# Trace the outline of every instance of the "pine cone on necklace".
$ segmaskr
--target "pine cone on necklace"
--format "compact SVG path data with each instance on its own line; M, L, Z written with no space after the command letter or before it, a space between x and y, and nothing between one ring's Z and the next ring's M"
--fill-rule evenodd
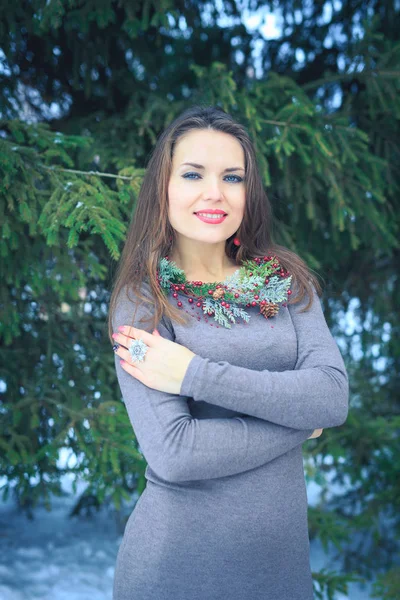
M214 300L218 300L224 296L224 291L222 288L218 288L213 292L212 296Z
M278 312L279 308L280 307L276 304L271 302L267 302L266 304L260 306L260 311L266 319L272 317Z

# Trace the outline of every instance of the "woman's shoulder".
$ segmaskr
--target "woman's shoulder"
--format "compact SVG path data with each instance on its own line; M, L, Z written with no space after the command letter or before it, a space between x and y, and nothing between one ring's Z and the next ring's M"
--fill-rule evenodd
M140 284L139 290L140 297L137 293L137 289L133 283L127 283L122 286L117 299L117 304L124 304L129 306L133 314L136 310L136 315L139 320L137 326L141 328L141 325L150 323L155 311L155 298L150 284L148 280L144 279ZM171 336L175 338L174 328L171 319L164 313L159 320L159 325L164 326ZM144 302L140 295L146 299Z

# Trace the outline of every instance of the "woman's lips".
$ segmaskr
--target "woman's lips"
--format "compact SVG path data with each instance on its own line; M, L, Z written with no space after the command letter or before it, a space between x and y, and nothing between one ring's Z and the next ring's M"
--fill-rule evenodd
M196 213L194 213L196 217L197 217L204 222L214 224L222 223L225 219L228 216L226 215L221 215L220 218L208 218L204 216L202 216Z

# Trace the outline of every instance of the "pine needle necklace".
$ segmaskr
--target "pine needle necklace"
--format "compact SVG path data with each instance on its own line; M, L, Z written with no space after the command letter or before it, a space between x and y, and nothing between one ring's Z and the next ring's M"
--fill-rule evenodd
M178 299L180 294L186 297L189 304L201 308L207 320L207 316L212 316L218 324L230 329L232 323L236 324L236 318L240 318L248 324L250 316L242 307L252 307L259 306L261 315L268 319L276 315L279 309L279 302L285 307L288 296L293 292L289 289L292 277L280 264L276 256L265 256L243 261L241 267L232 275L227 277L223 282L205 283L198 281L188 281L184 271L178 268L175 262L169 260L167 256L159 260L159 267L157 271L158 284L167 296L171 291L180 309L184 306L182 300Z

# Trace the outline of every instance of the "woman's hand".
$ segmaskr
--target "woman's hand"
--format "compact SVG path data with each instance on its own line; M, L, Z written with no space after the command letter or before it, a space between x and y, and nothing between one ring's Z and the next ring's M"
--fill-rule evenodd
M308 439L313 439L318 437L322 434L323 430L324 429L315 429L312 435L307 438Z
M118 328L121 333L113 334L113 338L121 346L114 352L124 360L120 362L123 369L145 385L156 390L179 395L184 376L191 361L195 354L184 346L162 337L156 329L152 334L137 328L127 326ZM133 361L128 349L134 339L141 339L148 347L143 361Z

